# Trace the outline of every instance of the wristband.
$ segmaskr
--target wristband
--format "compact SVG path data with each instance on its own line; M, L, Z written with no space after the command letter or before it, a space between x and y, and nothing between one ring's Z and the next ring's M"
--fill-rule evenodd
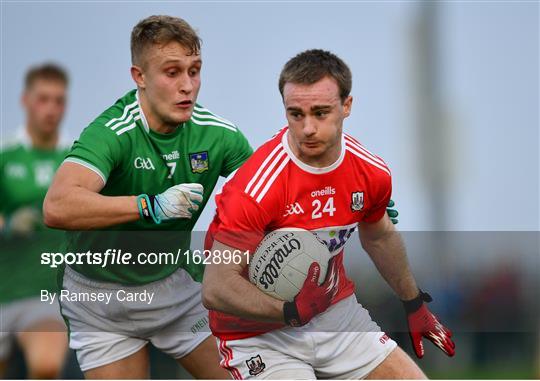
M402 300L403 305L407 313L408 314L416 312L422 306L424 302L428 303L432 301L432 297L427 293L422 291L423 290L419 290L419 293L417 297L411 300L405 301Z
M152 208L152 203L154 196L149 196L145 194L140 194L142 195L137 196L137 203L139 211L140 217L145 220L153 222L156 224L161 224L161 219L156 216Z
M290 326L297 327L301 326L301 323L300 319L296 305L294 302L285 302L283 308L284 320L286 324Z

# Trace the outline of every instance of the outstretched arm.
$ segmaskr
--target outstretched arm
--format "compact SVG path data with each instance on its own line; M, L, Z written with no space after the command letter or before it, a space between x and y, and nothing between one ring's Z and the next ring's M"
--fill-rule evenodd
M58 171L44 202L44 219L46 224L51 227L72 230L98 229L137 220L142 217L157 224L164 220L183 218L191 218L193 212L197 211L203 200L203 185L196 183L177 184L169 188L162 193L155 195L142 194L138 196L105 196L98 193L105 186L100 176L81 165L67 162L63 164Z
M44 200L43 211L45 224L51 227L69 230L82 230L103 228L140 219L136 196L124 196L112 197L99 194L104 185L102 178L91 170L79 164L66 162L59 168Z

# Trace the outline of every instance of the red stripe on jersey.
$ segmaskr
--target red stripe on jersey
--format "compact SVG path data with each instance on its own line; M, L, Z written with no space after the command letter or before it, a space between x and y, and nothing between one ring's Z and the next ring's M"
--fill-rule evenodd
M222 359L220 362L220 366L225 369L229 371L233 377L234 378L236 379L236 375L230 370L227 364L228 362L229 355L227 351L226 352L223 346L224 345L222 340L220 340L219 343L219 350L223 358Z
M345 134L345 140L350 143L350 145L356 148L367 156L371 158L375 161L384 166L388 169L388 168L385 162L378 156L372 153L368 150L361 144L355 139Z
M385 166L379 164L370 158L353 146L348 142L346 142L346 150L365 161L382 170L388 174L389 175L391 175L389 169Z
M241 380L243 379L242 375L238 369L236 367L230 366L230 363L229 365L232 370L236 375L237 379ZM227 346L226 341L224 343L224 348L230 352L230 360L234 359L233 358L233 352L231 348Z
M220 340L220 346L226 354L225 367L228 371L229 370L235 379L242 380L243 378L241 374L237 368L230 365L230 362L233 358L233 354L232 349L227 346L225 340Z
M225 368L226 359L227 357L227 353L225 352L224 351L222 347L222 340L219 340L219 346L218 348L220 353L222 357L222 358L220 362L220 366L224 368Z

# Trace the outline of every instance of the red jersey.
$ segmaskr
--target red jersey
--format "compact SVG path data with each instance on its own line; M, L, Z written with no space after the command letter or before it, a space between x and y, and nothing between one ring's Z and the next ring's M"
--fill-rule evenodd
M384 216L391 194L391 173L382 159L371 153L350 135L343 134L340 158L329 167L321 168L312 167L300 161L290 149L287 138L289 128L284 128L278 134L261 146L224 186L221 193L216 196L217 212L209 228L205 243L206 249L211 249L214 239L234 248L253 253L255 249L266 233L280 228L293 227L310 230L326 243L332 255L337 257L335 263L339 266L337 292L333 304L351 295L354 291L354 283L347 278L343 264L343 247L355 230L359 222L377 222ZM284 326L280 324L254 321L215 311L210 311L210 326L214 335L224 340L234 340L253 336ZM243 274L247 278L247 266Z

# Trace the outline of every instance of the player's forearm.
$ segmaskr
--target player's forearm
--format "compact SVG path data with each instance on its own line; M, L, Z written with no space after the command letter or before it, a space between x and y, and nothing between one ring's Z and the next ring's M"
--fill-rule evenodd
M205 268L202 291L203 304L206 308L254 320L276 322L284 322L283 309L284 302L276 299L262 292L241 275L242 272L248 264L248 257L242 256L241 263L237 264L233 263L227 263L212 261ZM230 247L218 241L215 241L211 251L213 255L218 255L226 251L234 252L235 248Z
M373 261L379 272L390 286L402 300L409 300L415 298L418 294L418 288L408 262L405 246L401 236L396 230L387 232L383 235L375 239L361 238L362 245Z
M284 323L283 310L283 306L284 302L271 297L265 294L259 290L241 275L237 274L221 278L221 280L215 283L203 282L203 303L206 308L253 320Z
M69 230L83 230L104 228L124 223L138 220L140 218L137 203L136 196L121 196L115 197L105 196L78 186L65 187L61 190L57 189L51 189L48 193L45 199L43 208L45 224L50 227Z

